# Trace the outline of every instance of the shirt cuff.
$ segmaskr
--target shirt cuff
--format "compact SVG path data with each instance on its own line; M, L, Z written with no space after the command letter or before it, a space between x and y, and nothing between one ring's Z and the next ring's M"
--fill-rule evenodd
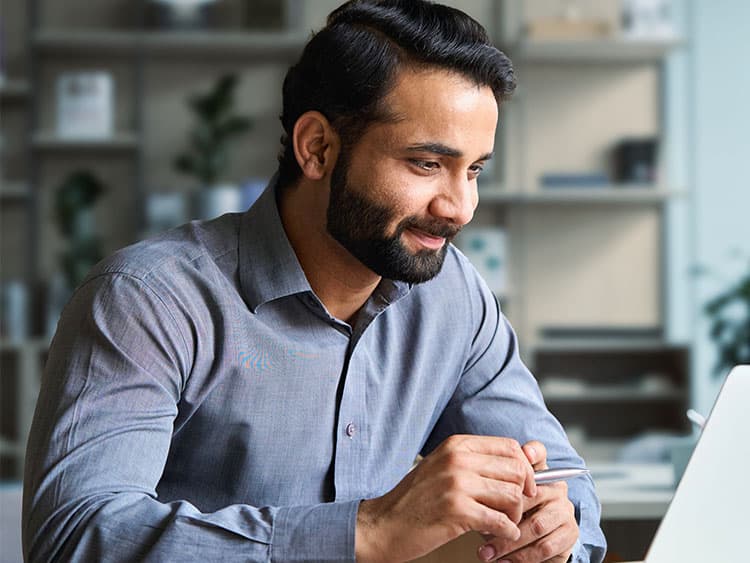
M357 515L360 500L346 502L326 503L318 505L280 508L274 523L271 553L271 563L296 562L355 562L355 536Z
M571 555L568 560L568 563L590 563L589 553L588 552L580 541L580 539L577 539L575 544Z

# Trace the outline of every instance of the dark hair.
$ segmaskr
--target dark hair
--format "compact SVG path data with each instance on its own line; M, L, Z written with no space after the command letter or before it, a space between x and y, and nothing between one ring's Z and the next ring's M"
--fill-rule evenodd
M285 187L296 181L302 173L295 159L291 138L296 120L306 111L315 110L321 112L331 123L341 137L344 147L356 142L369 124L388 120L387 110L381 102L394 85L398 71L407 66L419 68L434 66L457 72L480 85L490 87L499 103L510 96L515 88L515 78L511 61L491 43L484 28L468 15L456 9L422 0L351 0L329 14L326 26L311 38L297 63L289 69L283 84L283 107L281 117L284 133L281 140L283 146L279 159L279 185Z

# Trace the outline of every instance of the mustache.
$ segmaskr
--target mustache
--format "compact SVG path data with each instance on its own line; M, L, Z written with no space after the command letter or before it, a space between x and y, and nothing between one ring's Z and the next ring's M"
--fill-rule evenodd
M405 229L415 229L426 233L431 236L444 238L450 241L461 231L462 227L457 225L438 220L425 220L414 217L410 217L402 221L398 229L399 236Z

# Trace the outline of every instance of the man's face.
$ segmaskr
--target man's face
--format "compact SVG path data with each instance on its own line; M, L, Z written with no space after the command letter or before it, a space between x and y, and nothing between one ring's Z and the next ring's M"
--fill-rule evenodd
M497 118L497 105L491 90L486 87L478 87L457 74L435 69L420 71L403 71L386 100L390 112L398 117L397 121L371 125L349 151L342 149L332 174L327 219L327 231L350 253L371 270L382 277L416 283L427 281L439 273L447 250L447 245L471 218L478 201L476 179L484 163L491 155Z

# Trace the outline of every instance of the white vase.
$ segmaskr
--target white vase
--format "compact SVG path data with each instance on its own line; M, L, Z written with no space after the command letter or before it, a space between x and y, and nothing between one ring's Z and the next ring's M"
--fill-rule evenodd
M226 213L239 212L243 211L241 192L239 188L233 185L223 184L204 189L196 194L196 218L201 219L209 219L214 218Z

